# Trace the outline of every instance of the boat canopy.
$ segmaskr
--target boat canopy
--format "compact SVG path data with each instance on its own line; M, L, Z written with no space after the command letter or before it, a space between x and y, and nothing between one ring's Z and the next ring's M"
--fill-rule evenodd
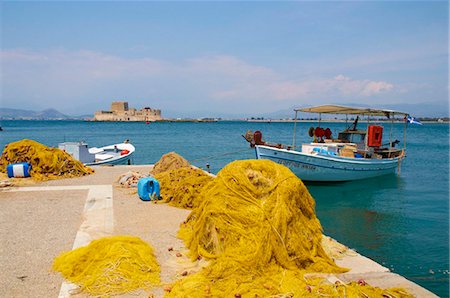
M319 106L311 107L294 109L295 112L319 113L334 114L353 114L375 116L384 116L388 118L395 115L408 116L408 113L398 111L383 109L361 108L336 105L321 105Z

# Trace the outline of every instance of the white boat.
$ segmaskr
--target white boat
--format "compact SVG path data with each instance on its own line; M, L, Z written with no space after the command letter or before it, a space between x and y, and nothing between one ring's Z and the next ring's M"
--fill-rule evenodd
M127 165L131 164L131 158L135 151L135 147L131 144L127 142L110 145L98 148L96 147L88 148L88 144L84 142L65 142L58 145L59 149L63 150L70 154L76 159L87 165L91 166L96 165Z
M253 134L248 131L245 137L255 149L257 159L268 159L287 166L301 179L307 181L347 181L364 179L393 173L400 171L401 161L405 158L406 142L406 120L405 123L403 148L396 148L398 140L392 141L392 128L394 121L399 120L398 116L402 117L402 120L409 116L408 113L382 109L357 108L333 105L324 105L309 108L295 109L294 136L292 145L275 144L262 141L262 133L257 131ZM319 113L319 126L309 128L309 136L314 138L312 142L296 147L296 125L298 112ZM348 115L357 115L355 122L338 134L337 138L333 138L331 131L320 126L321 114L345 114L347 119ZM391 123L391 128L389 136L389 143L382 144L383 127L372 123L375 119L369 117L380 117L386 117ZM367 116L367 128L363 130L356 129L359 116Z

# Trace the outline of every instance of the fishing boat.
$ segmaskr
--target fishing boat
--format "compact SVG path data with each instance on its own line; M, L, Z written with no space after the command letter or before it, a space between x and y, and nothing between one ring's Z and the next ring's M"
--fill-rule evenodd
M125 142L106 146L98 148L96 147L88 148L88 144L84 142L66 142L58 144L58 148L65 151L84 164L89 166L100 165L130 165L132 160L131 158L135 151L135 147L127 141Z
M408 113L382 109L360 108L332 105L323 105L312 107L295 109L293 145L276 144L263 141L261 132L257 130L253 133L249 131L244 136L255 149L257 159L268 159L287 166L300 178L305 181L347 181L363 179L400 172L401 162L405 157L406 143L406 121L402 120L409 117ZM313 113L319 114L318 127L310 127L308 131L309 136L313 138L312 142L296 146L296 139L297 117L298 112ZM346 123L349 115L356 117L352 124L334 136L330 128L321 125L321 118L322 114L346 115ZM394 123L399 121L405 122L402 149L398 145L400 141L392 139L392 128ZM381 118L391 124L388 143L383 143L383 126L377 123ZM359 129L357 125L360 116L367 117L367 124L365 129Z

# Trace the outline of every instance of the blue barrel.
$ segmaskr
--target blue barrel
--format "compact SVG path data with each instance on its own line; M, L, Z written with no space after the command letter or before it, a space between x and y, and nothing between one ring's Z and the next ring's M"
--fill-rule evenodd
M30 177L30 172L32 167L30 163L24 162L23 163L11 164L7 165L7 174L9 178Z
M158 200L160 199L160 187L159 182L155 179L151 177L145 177L147 178L143 178L139 179L137 187L138 187L138 194L139 196L143 201Z

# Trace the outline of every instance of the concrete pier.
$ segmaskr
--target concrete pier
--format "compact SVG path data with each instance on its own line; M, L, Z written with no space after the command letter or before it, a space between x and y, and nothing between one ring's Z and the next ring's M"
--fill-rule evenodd
M113 167L94 167L96 173L87 177L49 181L21 187L0 188L0 266L3 278L0 279L0 297L82 297L71 284L65 282L59 274L51 271L53 259L62 252L84 245L97 238L112 235L133 235L139 237L154 247L157 258L161 266L161 279L163 283L169 283L179 278L181 273L187 268L180 267L180 260L174 256L178 252L185 253L186 249L183 244L176 236L180 223L185 220L190 211L161 204L141 201L138 197L135 189L118 188L115 184L116 178L129 170L147 174L152 166L115 166ZM363 279L371 285L383 288L402 287L418 297L437 297L436 295L373 261L357 253L350 253L335 261L339 266L350 268L348 273L325 276L332 284L336 281L347 282ZM161 287L153 290L152 294L156 297L162 297L164 293ZM132 297L149 297L149 293L143 291ZM173 251L169 251L167 247L173 247Z

